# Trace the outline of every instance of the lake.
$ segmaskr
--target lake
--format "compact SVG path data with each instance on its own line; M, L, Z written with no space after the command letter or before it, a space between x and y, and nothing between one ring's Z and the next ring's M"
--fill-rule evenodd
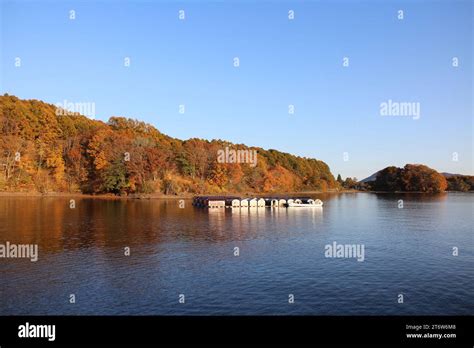
M70 209L70 197L0 197L0 243L38 244L38 262L17 258L0 258L0 315L337 315L471 315L474 311L474 264L473 227L474 195L467 193L453 193L436 195L406 194L345 193L315 195L324 201L324 208L208 209L193 207L189 199L181 209L177 199L155 200L113 200L94 198L75 198L75 208ZM360 261L353 257L326 257L326 246L334 243L364 246L364 260ZM130 256L125 255L126 248L130 248Z

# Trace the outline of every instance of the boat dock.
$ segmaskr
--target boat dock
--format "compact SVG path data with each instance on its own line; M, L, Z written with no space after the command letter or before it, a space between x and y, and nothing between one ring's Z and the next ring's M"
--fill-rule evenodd
M271 207L275 208L284 207L309 207L322 206L323 202L318 199L314 200L308 197L294 197L290 198L286 197L261 197L245 198L234 196L194 196L192 206L208 208L260 208Z

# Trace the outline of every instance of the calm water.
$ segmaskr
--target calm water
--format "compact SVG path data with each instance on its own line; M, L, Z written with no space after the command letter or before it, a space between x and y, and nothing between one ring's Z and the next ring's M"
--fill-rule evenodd
M474 281L473 214L474 194L423 195L358 193L319 196L326 203L323 209L292 209L226 210L211 211L192 207L188 200L184 209L179 209L177 200L126 200L76 199L76 209L69 209L69 198L0 198L0 243L38 243L40 259L35 263L25 259L0 259L0 314L235 314L402 314L474 314ZM324 257L324 246L333 242L349 244L365 244L365 261ZM404 304L397 304L398 293L404 293ZM69 304L69 294L76 294L76 304ZM288 304L288 294L295 294L295 304ZM459 257L452 256L453 245L459 247ZM131 247L131 257L124 256L125 246ZM179 294L185 294L185 304L178 303ZM404 199L404 209L398 209L398 199ZM234 256L234 247L240 248L240 256Z

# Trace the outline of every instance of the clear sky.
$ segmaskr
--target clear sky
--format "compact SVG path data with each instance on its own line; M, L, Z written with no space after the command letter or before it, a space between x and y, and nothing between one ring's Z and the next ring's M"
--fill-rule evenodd
M1 62L0 91L29 99L38 99L51 103L67 101L96 103L96 119L106 120L111 116L123 116L144 120L170 136L185 139L193 137L228 140L320 159L328 163L333 173L361 179L388 165L402 166L407 163L423 163L440 171L473 174L473 68L473 1L180 1L1 1ZM379 104L389 101L419 103L421 117L381 116ZM185 10L185 21L178 18L180 9ZM349 67L343 67L343 57L349 57ZM130 67L123 66L125 57L130 57ZM240 67L234 67L234 57L240 58ZM288 10L294 10L294 20L288 18ZM294 114L288 113L290 103L296 108ZM453 56L458 58L459 65L453 68ZM70 20L70 9L75 11L76 19ZM398 19L398 10L403 10L404 20ZM179 112L180 104L185 105L184 115ZM21 58L21 66L15 66L16 58Z

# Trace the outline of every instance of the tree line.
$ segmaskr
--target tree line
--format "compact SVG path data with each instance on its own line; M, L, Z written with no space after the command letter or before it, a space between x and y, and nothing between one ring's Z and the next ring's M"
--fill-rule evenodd
M395 191L418 192L437 193L445 191L448 187L446 178L435 170L424 165L408 164L401 168L391 166L384 169L378 173L375 180L372 185L372 189L378 191Z
M337 181L343 188L370 191L397 192L416 192L437 193L445 191L460 191L465 192L474 190L474 176L462 175L452 175L446 176L429 167L419 164L407 164L402 168L391 166L387 167L377 173L375 180L364 182L358 182L356 178L347 178L344 180L338 174Z
M36 100L23 100L6 94L0 97L0 171L0 191L75 192L94 194L110 193L115 194L148 193L178 194L189 193L288 192L336 189L338 185L327 164L319 160L300 157L270 149L266 150L220 140L205 140L195 138L183 141L163 134L154 127L141 121L120 117L111 117L108 122L93 120L79 114L61 113L56 106ZM258 155L256 165L241 163L221 163L217 159L218 153L227 147L236 150L256 150Z

